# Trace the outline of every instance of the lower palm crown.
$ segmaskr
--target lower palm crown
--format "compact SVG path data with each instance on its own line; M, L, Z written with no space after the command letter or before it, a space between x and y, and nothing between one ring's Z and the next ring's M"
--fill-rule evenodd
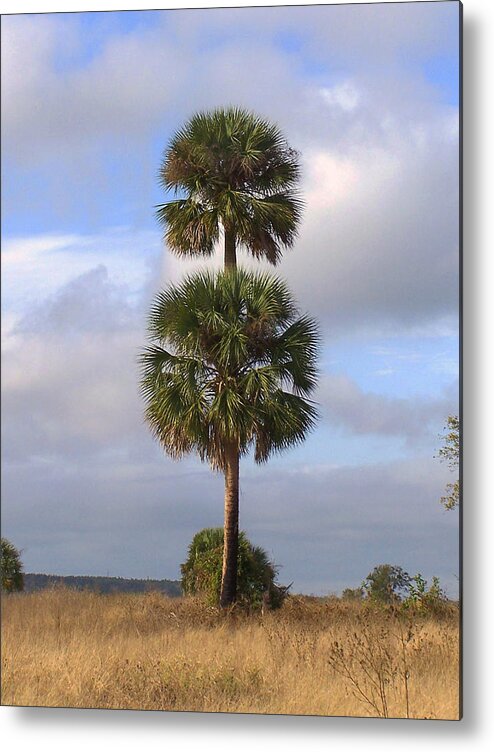
M239 270L215 275L203 273L188 277L179 285L170 287L158 295L152 308L149 321L150 345L142 355L142 389L146 404L146 418L166 452L175 458L194 450L217 469L224 469L225 447L233 445L241 455L254 445L256 462L265 461L270 454L302 441L314 424L317 413L313 403L307 399L316 386L316 362L319 340L315 322L307 316L300 316L284 282L265 274Z

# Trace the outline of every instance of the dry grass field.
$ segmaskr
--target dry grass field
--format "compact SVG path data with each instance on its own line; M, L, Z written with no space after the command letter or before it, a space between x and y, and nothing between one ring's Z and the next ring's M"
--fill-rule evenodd
M280 610L263 615L234 612L224 615L194 599L171 599L156 593L139 595L104 595L60 589L2 597L2 705L56 706L317 715L371 716L458 719L459 695L459 659L458 610L453 604L434 617L418 613L405 616L359 603L291 596Z

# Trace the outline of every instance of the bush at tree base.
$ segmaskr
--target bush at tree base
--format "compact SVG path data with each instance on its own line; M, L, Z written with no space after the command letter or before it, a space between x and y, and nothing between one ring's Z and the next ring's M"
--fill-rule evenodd
M242 605L259 608L264 604L273 609L279 608L287 595L288 589L276 583L277 567L270 561L266 552L260 547L251 545L244 532L239 532L239 541L237 585L237 602ZM181 566L183 594L204 594L212 605L218 605L221 584L223 553L223 528L206 528L196 534L189 547L187 561Z

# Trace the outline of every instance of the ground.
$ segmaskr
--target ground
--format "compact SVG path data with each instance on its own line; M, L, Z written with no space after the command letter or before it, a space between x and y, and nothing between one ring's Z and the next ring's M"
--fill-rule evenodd
M157 593L138 595L104 595L57 588L36 593L8 595L2 598L2 705L55 706L345 716L371 716L454 719L459 715L459 637L457 604L447 604L436 614L379 608L360 602L290 596L280 610L264 614L239 612L221 613L195 598L169 598Z

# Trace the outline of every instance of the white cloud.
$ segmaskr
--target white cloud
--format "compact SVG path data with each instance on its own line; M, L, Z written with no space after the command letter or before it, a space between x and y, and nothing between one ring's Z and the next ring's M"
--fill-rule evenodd
M56 293L59 288L77 276L103 264L107 268L115 282L127 285L129 295L140 293L149 275L149 265L162 251L160 232L134 231L128 228L113 228L97 235L48 235L4 238L2 250L2 305L5 312L19 314L36 304L41 304L48 296Z
M334 146L329 137L326 150L307 154L304 192L307 204L299 241L291 252L287 253L280 268L293 285L305 307L326 318L330 330L337 332L343 327L392 331L424 325L436 327L437 322L457 313L458 287L458 212L457 143L444 141L444 127L449 118L438 115L420 144L413 134L414 124L405 127L400 123L386 135L380 136L380 146L356 138L351 146Z
M306 181L307 189L304 193L304 199L310 212L330 212L333 207L339 204L348 206L357 192L361 189L361 179L359 166L353 159L328 152L320 151L315 153L306 155L305 159L306 169Z
M343 110L351 112L356 109L359 104L361 98L361 94L351 81L346 81L329 88L324 87L320 90L320 94L326 104L339 107Z
M108 449L123 448L125 452L148 437L143 425L141 400L139 394L138 354L145 342L145 316L141 299L138 306L130 300L127 287L111 279L106 268L100 265L71 281L45 300L41 305L34 306L12 321L4 339L2 351L2 428L5 439L4 453L7 458L28 463L37 456L58 458L90 455L94 457Z
M6 240L2 256L2 261L4 266L9 272L12 267L14 274L20 274L27 273L41 262L43 261L42 257L52 253L75 245L80 239L77 235L53 236L46 235L44 236L39 236Z
M5 140L11 156L24 163L65 155L68 146L73 152L85 150L92 140L106 137L128 139L150 130L174 96L182 83L183 52L173 37L164 37L160 27L133 34L111 35L96 58L78 66L67 64L71 49L83 46L84 27L79 27L77 15L73 19L53 16L13 16L4 18L2 39L5 87L3 93L2 121Z
M109 36L99 52L83 65L55 69L53 62L57 44L67 27L80 41L75 23L48 24L41 20L8 19L5 31L8 87L4 97L5 133L4 148L10 160L26 160L39 168L48 159L51 176L43 193L65 216L80 205L98 217L112 201L120 201L122 186L134 186L133 201L145 201L146 206L130 210L131 216L149 219L152 209L151 185L155 180L147 146L159 123L164 140L193 110L233 102L253 108L280 123L292 144L302 151L304 167L302 192L307 204L299 240L280 266L305 307L326 318L333 332L351 328L390 329L435 326L457 312L458 266L458 109L442 103L424 77L403 64L397 50L408 45L419 61L435 46L444 50L444 24L454 25L454 14L438 9L387 6L382 9L344 7L208 11L183 14L157 14L157 27ZM327 86L302 66L316 53L327 67ZM303 41L299 52L289 53L276 35L297 32ZM107 152L122 165L118 186L104 165ZM47 264L45 277L67 282L61 250L59 269ZM19 79L15 72L19 67L37 70L35 79ZM116 258L99 257L112 272ZM127 253L124 263L134 270L136 261ZM28 44L35 28L40 36L33 45ZM318 46L323 39L334 46L326 49ZM74 274L90 268L77 263ZM322 24L330 12L333 24ZM364 40L374 39L372 51ZM239 11L245 22L238 28Z
M445 415L457 412L457 399L452 389L439 398L418 397L400 398L364 391L351 379L343 374L326 374L321 377L317 398L322 407L323 417L331 423L344 426L348 431L358 435L372 434L403 439L413 447L432 437L436 445L437 435L444 423ZM392 373L392 369L386 369L380 373L386 375Z
M331 7L216 9L154 14L155 26L108 35L97 54L75 65L69 50L84 47L85 28L78 25L78 16L56 16L6 17L3 26L4 95L3 100L4 136L9 149L15 144L15 158L35 163L55 153L60 157L69 145L73 156L80 149L85 150L89 140L108 135L114 141L149 135L150 128L176 119L176 125L195 108L231 102L249 105L277 118L292 132L316 134L324 132L325 115L331 104L345 116L353 115L360 100L373 101L379 114L399 109L420 114L434 102L430 86L412 76L403 59L406 50L417 66L432 50L436 56L448 49L455 21L454 9L403 6ZM315 86L317 109L305 113L307 89ZM289 51L283 46L283 34L300 39L299 51ZM325 67L327 83L314 85L322 77L311 73L311 65Z

